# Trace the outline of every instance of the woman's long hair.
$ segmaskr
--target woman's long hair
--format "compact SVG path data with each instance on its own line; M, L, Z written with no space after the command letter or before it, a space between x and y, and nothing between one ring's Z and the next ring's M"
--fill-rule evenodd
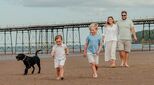
M109 20L109 18L112 18L113 22L114 25L115 23L115 21L113 17L111 16L110 15L107 19L106 25L110 25Z

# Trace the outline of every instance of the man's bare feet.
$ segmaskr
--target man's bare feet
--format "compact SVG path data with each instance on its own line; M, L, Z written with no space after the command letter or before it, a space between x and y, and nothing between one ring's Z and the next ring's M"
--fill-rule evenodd
M121 63L120 66L123 67L124 65L124 63Z
M129 65L127 64L125 64L125 67L129 67Z

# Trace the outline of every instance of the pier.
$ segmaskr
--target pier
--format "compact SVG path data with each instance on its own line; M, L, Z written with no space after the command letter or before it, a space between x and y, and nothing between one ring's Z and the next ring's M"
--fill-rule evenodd
M81 42L83 30L81 29L88 29L89 25L93 22L87 22L83 23L79 23L61 24L41 25L23 26L14 27L10 27L0 28L0 54L10 54L23 53L27 53L31 54L35 52L35 50L40 49L44 50L41 52L46 54L50 53L52 47L54 43L54 37L59 34L61 34L63 37L64 43L69 46L71 52L82 52L83 48L83 44ZM152 39L151 38L151 34L153 34L154 33L150 32L154 27L152 26L154 23L154 18L149 18L145 19L133 19L135 26L141 26L142 34L142 40L143 38L141 45L142 43L142 48L136 50L145 51L150 51L154 50L152 46L154 43ZM103 27L105 23L105 21L99 21L101 22L96 22L98 23L100 28L100 32L103 32ZM147 41L144 40L145 35L145 28L149 28L146 30L150 31L148 33L149 40Z

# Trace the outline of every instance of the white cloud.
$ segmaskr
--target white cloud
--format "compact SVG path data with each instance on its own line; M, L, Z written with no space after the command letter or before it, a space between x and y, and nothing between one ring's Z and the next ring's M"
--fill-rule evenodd
M147 0L149 1L145 0L23 0L23 5L26 6L38 6L53 7L84 7L82 6L86 7L84 6L90 7L88 6L97 7L108 7L115 6L113 7L122 6L139 6L144 5L149 6L154 5L154 0Z
M120 7L143 7L141 6L148 7L153 7L154 5L154 0L4 0L2 1L6 1L10 3L10 2L14 4L18 4L28 7L63 7L61 8L66 7L94 7L99 8L97 7L101 8L103 7L104 8Z
M10 10L14 9L17 13L15 18L19 19L17 15L21 15L21 18L28 17L27 20L23 20L23 23L28 22L38 22L43 23L48 21L48 23L53 21L54 22L58 22L63 21L61 22L74 21L78 21L97 20L104 20L108 17L106 16L113 16L118 19L119 19L120 14L121 10L127 10L131 18L149 16L153 16L154 12L153 13L154 4L154 0L3 0L3 2L8 3L3 5L11 5L7 8L8 12L7 14L11 14ZM9 19L5 22L8 23ZM37 17L31 17L32 15ZM21 20L17 21L20 22L21 22ZM17 5L15 6L11 6L13 5ZM20 6L16 6L18 5L20 5ZM35 20L36 18L37 20L37 21ZM1 9L3 8L2 6ZM4 14L5 16L5 13L3 13ZM30 20L29 18L30 16Z
M22 1L23 3L23 0L2 0L4 1L8 3L8 4L17 5L23 5Z
M84 2L86 1L82 0L84 1L80 0L73 0L75 1L71 0L23 0L23 4L24 6L35 7L71 7L80 5Z

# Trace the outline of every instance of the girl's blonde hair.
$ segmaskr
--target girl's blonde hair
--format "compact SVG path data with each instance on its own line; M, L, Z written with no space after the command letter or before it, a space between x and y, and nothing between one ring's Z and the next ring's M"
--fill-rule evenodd
M98 30L98 24L96 23L91 23L89 26L89 30L91 30L91 28L95 27L96 30Z

